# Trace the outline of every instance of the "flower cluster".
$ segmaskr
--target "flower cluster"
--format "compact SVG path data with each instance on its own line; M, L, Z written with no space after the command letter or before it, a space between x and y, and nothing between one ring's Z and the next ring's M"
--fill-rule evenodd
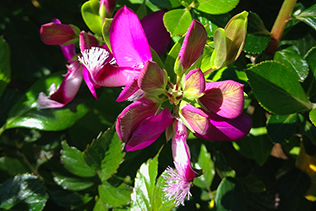
M61 45L62 51L69 64L67 66L68 72L59 88L52 87L49 96L41 93L38 99L39 108L52 108L61 107L72 101L78 91L83 78L94 97L97 98L95 89L103 86L110 87L124 87L117 99L118 103L127 100L133 101L118 115L116 123L116 130L119 137L126 145L126 151L140 150L152 144L165 130L167 139L172 138L172 153L176 171L169 166L164 176L168 180L165 188L166 196L175 201L177 205L184 204L185 198L190 196L191 181L200 174L192 168L190 160L190 152L187 142L187 137L189 132L200 138L215 141L232 141L241 139L247 135L251 127L252 122L250 117L242 113L244 105L243 85L233 81L207 82L204 74L199 67L199 61L206 43L207 35L204 26L197 21L193 20L186 34L174 66L175 81L171 80L167 72L154 61L151 48L159 55L163 53L169 42L170 37L163 24L162 19L164 11L155 12L145 17L140 21L133 11L125 6L117 11L113 19L109 33L110 47L105 44L100 45L94 36L84 31L80 32L72 26L62 24L57 20L42 26L41 31L41 37L44 43L56 45ZM69 44L79 39L80 54L76 56L74 44ZM109 13L104 13L105 17L113 12L113 7ZM104 5L100 7L100 11L104 10Z

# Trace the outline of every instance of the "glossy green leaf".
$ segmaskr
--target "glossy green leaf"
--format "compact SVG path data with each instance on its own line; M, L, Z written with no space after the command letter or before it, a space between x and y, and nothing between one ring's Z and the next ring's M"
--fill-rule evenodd
M315 127L316 123L316 109L315 108L309 112L309 118Z
M306 87L306 94L310 97L314 96L316 93L316 47L312 47L307 53L304 58L308 65L310 70L310 72L306 80L304 81L303 86Z
M295 14L295 18L306 23L307 24L315 30L316 30L316 4L313 5L305 10L303 10L300 14L296 15Z
M150 0L150 2L159 7L169 9L175 8L179 6L180 6L180 2L177 0Z
M74 100L67 105L62 108L56 109L37 109L37 99L40 92L46 92L53 82L57 85L61 83L62 79L62 72L57 72L59 73L52 74L45 78L41 79L34 84L19 100L12 109L9 114L9 116L4 127L4 129L19 127L34 128L42 130L56 131L65 129L71 126L78 120L86 114L89 110L89 101L86 99L87 97L84 92L79 92Z
M211 67L211 57L213 53L214 49L207 45L204 48L203 52L202 57L200 68L202 72L204 72L210 69Z
M63 188L63 189L68 190L78 191L86 189L90 187L94 184L94 182L85 178L73 177L65 176L60 174L56 172L53 172L54 178L53 178L56 183Z
M202 12L193 8L192 9L192 17L197 20L204 26L205 26L208 37L213 37L215 31L219 28L224 28L231 18L231 14L227 13L218 15L213 15Z
M285 49L281 51L277 51L274 56L274 60L278 61L282 63L287 67L291 69L292 72L296 72L298 77L297 78L300 82L304 81L308 74L309 70L308 64L307 63L301 56L296 53L289 51L286 49Z
M109 206L105 203L99 198L96 200L95 207L94 205L93 211L107 211L109 210Z
M271 141L268 138L266 134L267 132L266 128L255 128L251 130L249 135L243 139L239 141L233 143L234 146L236 150L246 157L253 159L260 165L263 165L268 158L271 152L273 145Z
M166 28L172 36L185 34L190 25L192 21L192 19L191 15L189 11L185 9L177 9L173 10L166 12L163 18L164 23Z
M135 181L134 183L133 196L134 196L132 200L131 210L152 210L153 204L153 199L156 183L156 179L158 172L158 158L159 152L153 159L149 159L147 162L142 164L136 175Z
M36 176L29 174L22 174L24 175L19 175L9 180L5 181L2 185L0 189L0 209L3 210L42 210L46 203L48 196L42 183Z
M87 203L93 199L88 193L82 195L77 192L73 191L69 191L57 189L50 189L48 190L50 199L60 206L65 207L73 208Z
M96 139L92 141L91 145L87 146L86 150L82 153L87 164L99 172L99 176L102 181L107 180L111 175L115 173L119 166L119 164L123 161L124 153L122 152L123 148L123 143L118 137L113 127L105 132L99 135Z
M0 157L0 174L2 175L0 180L1 184L3 182L10 177L12 177L19 174L26 173L28 170L19 159L10 157Z
M172 210L175 206L175 204L173 200L169 200L166 196L165 192L163 191L164 185L165 187L166 182L165 178L162 176L166 173L164 171L158 178L157 183L155 187L153 198L153 203L152 201L153 209L151 210L156 211L168 211Z
M64 141L62 142L61 159L61 160L67 170L76 175L83 177L91 177L96 175L96 171L87 164L84 159L83 154L79 150L74 147L69 147L67 143Z
M270 115L267 122L267 130L269 138L271 139L273 143L278 143L283 144L289 141L292 136L296 133L296 127L297 115L296 113L294 114L286 115L280 116L282 115Z
M243 211L247 210L247 202L245 194L242 187L236 178L228 177L222 180L217 189L217 191L215 199L215 206L216 210L221 211L227 211L231 210L238 211Z
M217 70L215 69L220 69L226 60L227 56L227 46L226 39L225 30L221 28L219 28L215 31L214 36L214 47L215 47L211 57L211 65L212 69Z
M98 0L89 0L91 1L87 1L82 5L81 10L82 17L86 24L93 33L100 35L102 34L102 21L99 15L99 6L100 4Z
M213 161L212 161L210 153L208 152L206 147L202 143L201 147L200 152L198 159L198 162L195 164L195 168L198 169L203 169L203 171L205 171L201 176L194 178L193 183L195 186L208 190L210 190L210 187L215 174L215 170Z
M236 7L239 1L240 0L196 0L194 6L197 9L203 12L216 15L219 14L223 14L228 12Z
M249 53L259 53L265 50L267 47L270 41L271 37L268 30L265 27L263 22L260 18L256 13L250 12L248 17L247 36L246 34L245 44L243 50Z
M267 110L273 113L281 115L285 115L294 113L306 110L311 109L311 104L308 100L303 89L300 84L297 80L295 73L294 73L283 65L277 62L273 61L267 61L254 66L246 71L249 81L254 93L261 105Z
M102 36L106 44L111 51L111 48L109 36L110 27L112 22L112 18L106 18L103 23L102 28Z
M131 189L127 187L123 184L118 187L113 187L110 183L106 182L105 182L101 185L99 185L98 189L100 198L101 200L112 207L119 207L125 205L131 201Z
M10 81L11 77L11 70L10 59L11 57L9 45L7 43L4 39L3 36L0 36L0 96L1 96L7 85Z

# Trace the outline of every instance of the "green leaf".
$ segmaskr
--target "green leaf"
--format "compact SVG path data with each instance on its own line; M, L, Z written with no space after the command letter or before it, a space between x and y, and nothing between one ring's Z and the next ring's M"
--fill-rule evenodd
M111 18L106 18L104 21L103 25L102 26L102 36L108 48L111 50L111 48L109 36L110 27L113 19Z
M306 23L307 24L315 30L316 30L316 4L315 4L310 7L302 11L300 14L296 15L295 14L295 18Z
M93 211L107 211L109 210L109 206L105 203L99 198L96 200L95 207L94 205Z
M178 0L150 0L151 3L159 7L169 9L175 8L179 6L180 6L180 4Z
M248 158L253 159L260 165L264 164L268 158L271 152L273 145L266 135L266 128L255 128L251 130L249 135L243 139L239 141L235 142L233 142L233 145L237 151L238 151L243 155Z
M169 200L166 196L165 192L163 191L164 185L165 187L166 182L165 178L163 176L166 172L164 171L159 177L156 184L153 197L153 211L168 211L172 210L175 206L174 200Z
M226 13L230 11L236 7L239 1L240 0L228 0L230 1L224 0L196 0L194 6L197 9L203 12L216 15Z
M164 23L167 30L170 32L171 36L180 35L181 35L185 34L190 25L192 21L192 19L191 15L189 11L185 9L176 9L174 10L173 10L166 12L163 18Z
M215 174L215 171L214 164L211 158L210 154L204 144L201 145L200 153L198 158L198 162L195 164L195 168L199 169L203 169L205 171L201 176L194 178L193 183L194 185L207 190L210 190L210 187Z
M61 160L67 170L76 175L83 177L91 177L96 175L96 171L92 168L88 166L84 159L83 155L79 150L74 147L69 147L65 140L61 143L62 145L61 156Z
M165 67L166 69L171 82L175 82L176 79L174 71L174 65L178 56L178 55L180 51L183 40L183 38L177 42L175 43L167 55L165 62Z
M69 207L73 208L87 203L93 199L93 197L92 197L87 193L84 195L79 194L78 192L61 190L57 189L50 189L48 190L50 198L51 199L58 205L64 207Z
M4 39L3 36L0 36L0 96L1 96L7 85L10 82L11 78L11 73L10 56L10 50L9 46Z
M131 189L125 186L125 184L123 184L118 187L113 187L110 183L106 182L105 182L101 185L99 185L98 189L100 198L103 202L111 206L112 207L119 207L128 204L131 200Z
M46 203L48 196L42 183L36 176L29 174L24 174L22 175L18 175L11 179L3 183L0 189L0 208L6 210L42 210Z
M85 178L74 177L70 177L62 175L56 172L53 172L54 178L53 178L56 183L63 188L63 189L68 190L78 191L86 189L90 187L94 184L94 182Z
M316 123L316 108L315 108L309 112L309 118L315 127Z
M156 181L156 179L158 172L158 158L159 152L153 159L149 159L147 162L142 164L136 175L134 186L133 193L132 193L134 197L132 203L131 210L152 210L153 204L153 199Z
M120 140L115 132L114 127L101 134L96 139L92 141L91 145L89 145L83 153L84 158L87 164L96 170L100 172L99 176L102 181L104 181L111 177L116 171L123 160L124 154L122 151L123 149L123 142Z
M286 115L299 112L306 110L311 109L311 104L308 100L303 89L300 84L297 80L295 73L294 73L283 65L277 62L273 61L268 61L256 65L250 68L246 71L250 84L257 99L264 108L269 111L276 114L282 115Z
M287 67L291 69L292 72L296 72L297 74L297 80L301 81L300 82L304 81L308 74L309 70L309 68L307 62L299 55L298 54L291 51L289 51L286 49L285 49L281 51L277 51L274 56L274 60L278 61L282 63Z
M211 68L215 70L220 69L226 60L227 56L227 48L226 39L225 30L221 28L219 28L215 31L214 36L214 47L215 47L211 57Z
M310 72L307 78L304 82L303 84L307 91L306 92L307 95L311 97L316 94L316 47L312 47L307 53L304 58L308 65L310 70Z
M41 79L31 86L31 87L18 101L12 109L9 114L9 116L4 127L4 129L19 127L34 128L42 130L56 131L65 129L71 126L78 120L86 114L89 110L90 105L85 102L90 102L86 99L85 93L79 91L75 99L67 105L62 108L54 109L37 109L37 100L39 93L43 91L46 92L53 82L57 85L61 83L62 79L62 73L58 72L50 75L48 77Z
M20 160L16 158L6 157L1 157L0 160L0 172L1 176L0 183L1 183L5 182L3 181L18 174L21 174L27 172L28 170L21 162Z
M81 8L82 17L86 24L92 32L101 36L102 32L102 21L99 15L99 6L100 4L98 0L91 0L84 3Z
M260 18L256 13L250 12L248 17L248 21L247 32L245 43L243 50L249 53L259 53L265 50L268 45L270 41L271 37L268 30L265 27L263 22Z
M234 178L231 177L227 177L222 180L217 189L217 191L215 199L215 206L216 210L221 211L227 211L231 210L238 211L243 211L247 210L247 203L245 195L242 187L238 181Z
M192 15L194 19L198 20L201 24L205 26L208 37L213 37L215 31L219 28L224 28L227 23L231 19L231 15L228 13L223 14L219 15L213 15L205 13L202 12L193 8L191 11L192 11Z
M210 69L211 67L211 56L213 53L214 49L207 45L204 48L202 56L201 64L200 68L202 72L204 72Z
M297 115L296 113L294 114L286 115L280 116L282 115L270 115L267 122L267 129L268 135L272 141L274 143L278 143L282 144L288 142L292 136L296 133L296 127Z

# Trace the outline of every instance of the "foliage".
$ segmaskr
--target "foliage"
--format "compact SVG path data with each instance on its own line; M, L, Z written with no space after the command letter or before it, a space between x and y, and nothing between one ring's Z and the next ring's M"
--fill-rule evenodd
M248 135L239 141L215 141L198 138L191 133L187 138L191 151L191 164L201 175L192 181L190 200L185 200L185 206L177 206L174 201L165 196L166 168L173 165L170 136L173 132L171 127L167 127L167 138L163 134L149 147L135 151L125 151L126 143L121 141L115 127L116 118L130 102L115 102L122 89L118 87L101 87L96 90L98 100L92 97L86 84L82 83L76 97L68 104L59 108L39 109L37 100L40 92L47 93L53 83L59 85L67 72L66 63L59 46L49 46L42 43L39 34L41 26L56 18L68 25L93 34L99 43L110 45L109 35L112 17L101 20L98 0L82 1L33 1L19 0L14 4L9 0L3 0L0 5L0 210L7 210L158 210L316 210L316 46L316 1L300 0L285 0L282 7L281 1L239 0L117 0L113 15L125 5L136 13L140 19L155 11L164 10L163 22L171 38L166 50L159 56L151 49L153 59L168 77L171 82L175 82L181 71L178 56L186 34L193 19L199 21L206 28L207 38L202 55L190 68L200 67L208 83L231 80L242 83L245 99L243 112L252 118L252 127ZM196 103L196 96L190 96L190 103ZM294 7L284 9L285 5ZM283 29L278 31L271 28Z

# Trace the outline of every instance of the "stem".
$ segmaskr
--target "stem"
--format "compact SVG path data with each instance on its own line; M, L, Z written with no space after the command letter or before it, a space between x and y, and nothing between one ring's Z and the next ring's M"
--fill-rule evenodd
M278 45L285 26L295 5L297 0L284 0L278 15L275 21L271 31L271 40L266 50L266 53L269 55L273 55L277 50Z

